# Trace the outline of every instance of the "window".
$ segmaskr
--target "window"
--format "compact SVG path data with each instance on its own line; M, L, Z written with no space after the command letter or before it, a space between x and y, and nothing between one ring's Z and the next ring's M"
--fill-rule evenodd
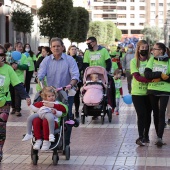
M162 24L164 22L162 21L164 20L160 19L158 20L159 24Z
M140 26L144 26L144 23L139 23Z
M102 18L103 17L102 14L94 14L94 18Z
M130 18L135 18L134 14L130 14Z
M126 14L119 14L118 13L117 18L126 18Z
M139 9L141 10L145 10L145 7L144 6L140 6Z
M141 18L145 18L145 15L144 14L140 14L139 17Z
M103 10L102 6L95 6L94 9L97 10Z
M130 23L130 26L134 26L135 24L134 23Z
M122 32L122 34L128 34L128 30L121 30Z
M126 0L117 0L117 2L126 2Z
M134 0L130 0L130 2L136 2Z
M163 3L159 3L159 6L163 7Z
M155 7L155 3L151 3L151 7Z
M155 22L154 18L153 20L152 18L150 21L151 24L154 24Z
M130 10L135 10L135 7L134 6L130 6Z
M126 26L126 23L120 23L117 25L122 26Z
M141 0L138 2L145 2L145 0Z
M163 15L163 11L159 11L159 15Z
M140 30L131 30L131 34L140 34Z
M169 6L170 6L170 3L166 4Z
M126 6L117 6L117 10L126 10Z
M155 15L155 11L151 11L151 15Z

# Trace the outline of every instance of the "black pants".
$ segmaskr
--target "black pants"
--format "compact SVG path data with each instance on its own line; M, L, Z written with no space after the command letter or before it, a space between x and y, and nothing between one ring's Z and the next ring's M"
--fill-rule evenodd
M34 71L30 71L26 70L26 72L25 85L26 91L29 95L30 87L30 83L32 78L33 72Z
M152 106L154 119L154 123L156 132L158 137L161 138L163 137L164 130L165 120L165 115L167 104L168 104L169 96L161 96L149 95L150 101Z
M149 96L145 95L147 96L132 95L132 98L133 102L137 115L137 121L139 137L140 138L142 139L143 137L148 138L149 136L149 132L151 121L151 114L152 108L150 103Z
M21 98L17 91L16 91L12 85L10 85L10 93L11 95L12 107L15 111L20 112L21 108Z
M81 81L79 84L78 82L78 89L74 97L75 111L77 114L79 112L80 100L80 89L82 85Z

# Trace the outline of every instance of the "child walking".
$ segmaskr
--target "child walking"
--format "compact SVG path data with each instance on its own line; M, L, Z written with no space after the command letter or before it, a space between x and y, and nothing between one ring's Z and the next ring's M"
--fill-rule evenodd
M55 127L55 122L57 123L59 122L58 118L62 116L63 108L64 108L62 104L61 104L57 101L56 100L56 93L54 88L52 87L44 87L42 91L41 96L43 100L44 101L37 102L30 106L30 107L35 113L29 116L27 120L27 133L23 139L21 140L24 141L31 139L33 137L31 132L32 130L32 121L36 118L38 117L42 119L47 119L49 127L49 139L48 143L53 142L55 141L54 132ZM53 107L45 107L46 103L52 103L53 105ZM47 146L46 143L48 142L44 141L43 144ZM46 146L42 146L43 149Z
M114 110L116 115L119 115L119 108L120 96L124 95L123 94L122 87L122 82L120 78L121 78L121 70L117 69L114 71L114 79L116 91L116 105L115 110Z

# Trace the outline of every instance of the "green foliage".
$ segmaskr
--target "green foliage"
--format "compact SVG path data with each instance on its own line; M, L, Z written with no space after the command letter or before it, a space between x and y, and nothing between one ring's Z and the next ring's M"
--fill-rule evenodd
M77 28L75 36L70 39L73 43L73 41L78 43L83 42L85 41L87 37L87 33L89 28L89 15L88 11L84 8L80 7L76 7L73 9L77 11L78 20L77 21Z
M72 11L73 7L73 3L72 0L43 0L42 3L42 7L39 9L38 14L40 22L39 28L42 36L46 36L50 38L55 37L65 38L68 37L70 25L71 15L70 15Z
M163 38L163 30L160 28L156 26L151 26L153 27L148 26L144 26L146 27L142 30L141 29L141 33L144 35L144 39L146 39L149 43L153 45L153 44L157 42Z
M121 40L122 36L122 31L116 27L116 32L115 39L120 40Z
M68 37L70 41L71 40L72 41L73 40L75 36L77 31L78 19L78 15L77 8L75 7L73 7L73 9L71 13L71 14L70 29Z
M107 27L107 37L106 44L109 45L114 43L115 39L116 29L116 25L111 21L106 21Z
M14 9L11 14L11 21L12 21L14 26L14 30L18 32L23 32L24 34L29 33L31 33L32 28L33 24L33 15L29 12L25 10L18 7L16 8L18 9Z
M97 40L99 44L104 44L106 43L107 35L107 24L103 22L99 21L93 21L95 22L90 22L90 26L88 34L88 37L92 36L96 37Z

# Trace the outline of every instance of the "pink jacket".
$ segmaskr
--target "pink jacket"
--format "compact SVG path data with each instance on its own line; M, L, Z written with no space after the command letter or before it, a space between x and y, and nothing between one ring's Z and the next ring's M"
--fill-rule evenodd
M99 104L102 100L103 96L103 87L100 85L94 84L96 85L88 85L82 88L85 90L86 90L86 91L83 97L83 102L88 105L95 105Z

